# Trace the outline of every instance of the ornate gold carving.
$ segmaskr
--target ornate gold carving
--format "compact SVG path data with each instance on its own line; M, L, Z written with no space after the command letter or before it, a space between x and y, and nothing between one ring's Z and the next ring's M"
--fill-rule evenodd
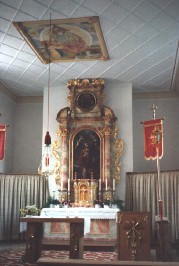
M32 250L33 243L35 240L35 236L33 233L29 235L27 239L27 244L26 245L28 250Z
M74 110L74 90L71 89L69 93L69 97L68 95L67 99L69 103L71 111L72 110Z
M118 132L117 127L115 122L117 118L116 118L112 109L104 104L106 97L104 93L104 80L100 79L74 79L68 81L69 94L68 99L70 106L61 109L57 115L57 120L59 123L59 130L56 135L59 136L59 141L54 143L53 153L57 162L56 163L55 174L56 184L60 185L62 170L65 163L65 178L69 178L72 182L76 165L74 168L74 155L75 153L73 145L75 133L76 134L84 129L96 131L100 138L99 147L100 153L98 166L100 167L100 178L104 178L109 177L109 181L114 180L112 179L120 180L120 170L121 170L119 157L121 156L124 144L122 140L117 137ZM79 105L79 95L83 95L84 91L93 94L96 99L95 106L90 112L86 111L86 107ZM72 194L72 199L74 198L76 203L80 201L79 195L76 195L76 185L74 182L74 196ZM105 165L105 161L109 162L109 167ZM95 188L91 187L91 196ZM110 194L114 197L115 190ZM90 198L88 202L92 203L92 198ZM109 186L109 192L113 188ZM64 161L62 157L66 157ZM101 179L103 183L105 180ZM101 194L103 198L103 193L101 193ZM102 189L103 191L103 184Z
M56 120L61 123L61 121L66 120L67 121L70 115L70 108L68 107L66 107L62 109L58 112Z
M104 80L100 79L75 79L73 80L69 80L67 84L68 88L70 89L75 87L76 88L95 88L102 87L103 89L104 85Z
M117 128L116 122L114 125L114 144L117 150L116 152L115 159L115 179L119 181L120 180L120 176L121 164L119 160L120 156L121 157L123 150L124 146L124 142L120 139L117 136L119 132L119 130Z
M105 132L103 133L107 136L110 136L111 130L111 128L109 127L105 127L103 131Z
M118 216L118 223L121 224L123 219L124 214L120 214L122 215Z
M75 228L73 227L71 235L71 240L73 244L73 248L75 253L77 252L79 248L78 243L78 238L75 231Z
M144 228L141 225L142 221L138 220L138 221L134 218L132 218L131 221L126 221L126 222L129 226L128 232L127 230L126 233L128 244L128 248L132 249L131 250L131 259L132 261L136 260L137 250L137 248L141 246L142 244L142 234L141 230ZM148 222L148 216L146 216L143 220L144 222Z
M109 107L105 106L104 109L104 115L106 116L113 117L111 118L115 117L113 110Z
M55 176L55 180L56 184L60 184L60 152L61 144L61 140L62 134L60 126L59 129L56 133L56 134L59 138L59 140L57 140L53 141L52 146L52 153L55 158L55 168L54 172Z

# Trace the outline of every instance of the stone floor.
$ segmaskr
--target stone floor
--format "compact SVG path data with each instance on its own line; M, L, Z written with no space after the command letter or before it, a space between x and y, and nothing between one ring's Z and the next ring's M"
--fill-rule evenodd
M12 242L4 241L0 241L0 251L7 250L11 250L16 249L14 250L21 249L25 249L25 242L23 241L10 241ZM170 259L169 257L170 261L176 262L179 262L179 255L175 249L171 249L171 251L169 253ZM156 261L156 252L153 248L151 251L151 261Z

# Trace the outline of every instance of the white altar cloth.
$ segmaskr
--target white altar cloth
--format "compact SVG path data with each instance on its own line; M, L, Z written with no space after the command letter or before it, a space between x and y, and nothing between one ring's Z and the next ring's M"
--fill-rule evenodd
M84 218L84 234L86 234L90 232L90 225L91 219L116 219L117 217L117 212L119 212L119 209L107 208L95 208L75 207L73 208L43 208L41 211L41 217L48 217L55 218L53 217L65 218L69 217L70 218L78 217L79 218Z

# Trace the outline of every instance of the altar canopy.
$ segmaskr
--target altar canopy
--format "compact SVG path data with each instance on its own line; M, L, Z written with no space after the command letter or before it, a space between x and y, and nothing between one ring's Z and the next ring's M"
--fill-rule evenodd
M3 160L4 158L5 150L5 146L6 132L6 125L0 124L0 160Z
M160 159L162 158L163 154L163 119L156 119L152 120L146 121L143 122L144 128L144 153L145 159L150 160L150 159L154 160L158 157Z

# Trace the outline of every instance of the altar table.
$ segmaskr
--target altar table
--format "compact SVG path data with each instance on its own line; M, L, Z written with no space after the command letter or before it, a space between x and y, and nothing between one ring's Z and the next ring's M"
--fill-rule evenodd
M23 222L27 223L26 238L26 249L25 258L28 263L32 263L36 262L41 255L42 244L43 232L43 223L56 222L61 223L69 223L70 225L70 239L69 258L72 259L82 259L83 257L83 253L84 231L84 219L82 218L56 218L33 216L35 217L21 217L19 222Z
M103 223L103 226L100 226L102 231L105 229L105 224L102 222L105 220L109 222L109 232L105 234L105 232L99 232L94 233L100 236L98 237L116 238L117 229L116 222L117 214L120 210L117 208L93 208L79 207L76 207L72 208L43 208L41 212L41 217L55 217L68 218L66 217L72 218L76 217L85 219L84 220L84 236L85 238L90 237L94 237L90 233L91 223L96 220L95 226L98 227L97 224L99 220ZM52 235L50 235L50 228L46 228L45 232L48 236L52 236ZM53 232L53 237L58 235L57 234L55 235ZM64 233L63 235L61 234L62 237L64 237ZM96 235L94 236L97 237Z

